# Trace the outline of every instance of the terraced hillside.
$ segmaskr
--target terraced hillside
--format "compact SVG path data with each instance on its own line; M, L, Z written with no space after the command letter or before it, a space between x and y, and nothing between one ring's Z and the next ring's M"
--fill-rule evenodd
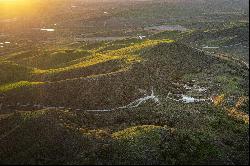
M125 40L74 45L67 45L60 49L43 48L43 51L24 51L1 56L0 63L1 80L0 89L1 112L0 117L0 164L7 164L165 164L245 164L249 163L248 138L248 126L249 122L248 111L249 107L248 102L249 98L248 83L249 76L247 67L236 61L222 58L191 47L178 41L167 39L123 39Z

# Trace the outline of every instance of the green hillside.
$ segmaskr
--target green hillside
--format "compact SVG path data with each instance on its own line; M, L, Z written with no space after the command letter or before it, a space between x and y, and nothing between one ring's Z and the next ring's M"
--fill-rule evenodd
M249 4L248 0L104 0L27 0L13 0L6 2L0 0L0 165L143 165L249 165Z
M122 164L233 164L246 164L248 160L248 142L243 140L247 140L249 119L246 113L248 109L248 84L245 80L249 77L247 68L235 62L217 57L172 40L146 40L133 45L98 51L107 45L94 47L76 56L74 51L48 52L37 60L31 56L15 59L8 55L2 59L2 63L7 64L15 63L15 69L26 64L27 68L22 70L10 70L14 73L19 73L20 76L0 86L5 114L0 115L1 137L1 164ZM186 103L176 99L179 93L201 98L208 98L208 102ZM146 95L150 95L153 89L156 97L134 105L129 104ZM192 86L196 85L207 89L205 94L195 90L188 91L182 84ZM48 63L41 63L47 66L40 67L33 59L41 62L43 57L48 57ZM120 45L121 41L111 43ZM214 96L213 100L209 100L210 95ZM169 97L170 91L174 97ZM59 56L64 58L58 60Z

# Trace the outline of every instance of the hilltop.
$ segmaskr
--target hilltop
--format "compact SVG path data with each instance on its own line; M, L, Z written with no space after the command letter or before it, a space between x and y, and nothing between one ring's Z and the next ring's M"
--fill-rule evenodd
M132 164L203 165L247 165L249 161L249 7L247 0L134 0L129 1L121 0L94 1L90 0L55 0L51 1L39 0L32 0L32 3L0 5L0 164L50 164L103 165L107 164L118 165Z
M40 59L34 59L29 52L19 54L18 58L13 58L17 55L4 56L1 63L19 70L11 70L12 74L19 73L20 77L1 86L2 108L6 112L1 115L1 164L17 164L115 164L209 164L246 164L248 160L247 128L249 121L246 113L248 100L247 82L241 82L248 79L248 69L240 64L214 56L209 55L204 52L172 40L141 40L130 39L120 41L104 43L97 45L86 45L77 52L71 49L62 50L49 54L39 55L38 58L46 57L51 59L50 63L39 68ZM57 56L65 57L65 64L57 60ZM23 64L25 64L24 72L20 74ZM75 57L67 58L68 53ZM128 44L133 40L134 45ZM210 99L210 95L215 97Z

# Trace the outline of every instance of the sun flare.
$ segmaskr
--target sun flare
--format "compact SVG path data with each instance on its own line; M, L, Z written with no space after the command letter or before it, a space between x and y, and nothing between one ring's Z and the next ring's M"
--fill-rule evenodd
M26 1L24 0L0 0L1 3L20 3Z
M35 8L34 1L30 0L0 0L0 18L3 17L15 17L27 14L27 13L31 13L34 8Z

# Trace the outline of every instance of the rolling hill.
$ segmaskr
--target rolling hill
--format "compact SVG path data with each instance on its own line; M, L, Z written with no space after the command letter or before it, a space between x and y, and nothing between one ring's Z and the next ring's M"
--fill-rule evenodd
M159 165L249 165L249 4L248 0L79 0L16 0L5 3L0 1L0 164L45 165Z
M239 63L206 53L174 40L163 39L159 40L146 39L137 41L133 39L135 44L128 44L127 40L112 42L102 42L95 46L86 46L76 51L69 47L62 50L48 50L39 55L28 52L19 54L17 58L12 54L1 57L1 67L8 69L3 83L0 87L1 102L0 129L0 158L1 164L117 164L242 164L248 163L248 107L248 68Z

